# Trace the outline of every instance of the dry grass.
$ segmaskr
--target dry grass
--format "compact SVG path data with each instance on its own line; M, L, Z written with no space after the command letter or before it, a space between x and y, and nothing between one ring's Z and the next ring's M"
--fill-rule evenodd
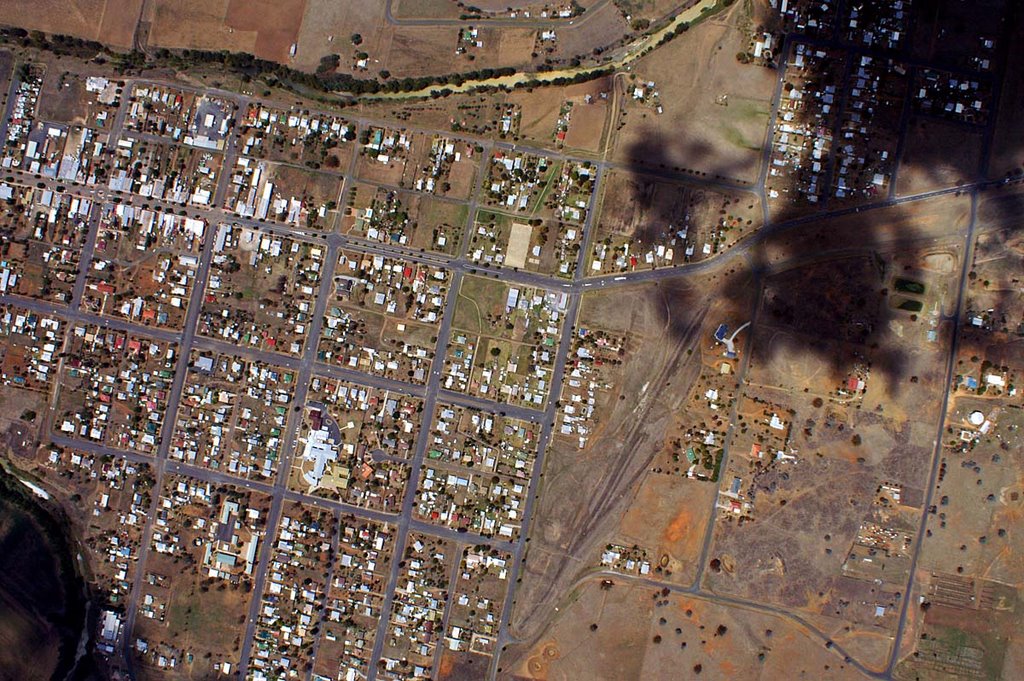
M660 133L666 135L671 143L661 149L665 164L748 181L756 179L776 76L773 70L759 66L739 64L734 55L746 47L748 35L745 28L751 22L740 3L726 14L701 24L635 63L637 79L628 83L625 126L619 133L616 156L621 159L630 158L635 147L643 147ZM653 80L665 112L658 116L651 106L635 104L631 97L634 84L642 84ZM718 103L724 95L728 100L727 106Z
M98 41L118 47L130 47L136 23L143 0L120 0L114 3L107 0L5 0L0 6L0 22L46 32L64 34Z

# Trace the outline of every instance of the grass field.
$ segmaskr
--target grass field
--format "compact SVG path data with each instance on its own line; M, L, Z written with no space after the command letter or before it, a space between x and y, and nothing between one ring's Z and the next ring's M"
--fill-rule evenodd
M209 2L194 0L158 0L152 9L149 43L154 46L205 49L226 49L251 53L261 58L283 62L288 60L290 47L298 37L306 0L285 0L281 3L267 0L213 0Z
M619 117L616 157L642 165L694 171L708 176L751 181L756 179L775 82L775 71L761 66L740 64L734 55L746 48L751 22L758 21L740 2L725 13L703 23L636 62L634 69L637 78L624 80L625 113ZM664 112L658 115L651 103L633 100L633 88L653 82Z
M94 40L117 47L130 47L143 0L5 0L0 6L0 22L50 33L59 33Z

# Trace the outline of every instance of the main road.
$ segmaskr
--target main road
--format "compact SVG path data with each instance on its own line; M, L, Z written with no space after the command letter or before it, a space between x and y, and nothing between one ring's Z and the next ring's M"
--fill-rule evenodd
M410 531L429 533L459 543L485 543L514 553L509 592L500 618L499 645L509 641L508 623L537 494L537 486L552 435L556 404L583 292L703 274L746 258L770 236L811 223L861 212L867 213L963 191L972 191L972 216L967 238L970 249L977 207L977 191L1006 183L983 180L902 197L891 196L871 204L827 211L777 223L766 222L762 229L730 249L708 259L675 267L585 277L584 265L591 245L599 188L592 196L574 276L572 280L503 268L485 269L464 257L476 210L476 200L486 169L480 170L469 205L465 238L459 253L453 257L374 242L338 233L312 233L294 226L243 219L221 208L237 150L237 129L231 131L213 207L191 207L121 194L115 200L142 201L155 208L177 213L183 210L208 222L183 331L158 329L82 311L80 304L96 234L99 204L108 199L103 187L72 184L70 192L93 200L87 240L68 307L17 296L0 296L0 302L125 332L145 335L179 343L179 361L168 398L168 411L156 457L110 449L100 444L53 436L55 443L151 463L155 466L158 491L167 470L218 484L233 484L260 490L274 497L266 535L272 540L285 501L301 502L394 523L400 528L395 556L399 555ZM504 542L426 524L413 518L416 482L424 458L426 438L418 438L409 485L397 514L374 512L288 490L287 481L301 414L292 414L284 441L285 452L273 483L251 481L167 459L177 410L186 378L189 353L193 348L228 353L297 370L299 378L294 404L304 404L310 376L316 373L424 397L427 420L439 399L542 423L538 453L523 511L521 535L517 542ZM366 375L316 361L316 343L331 288L338 250L349 247L446 268L451 272L451 285L438 333L437 350L426 385L420 386ZM298 358L203 338L197 334L198 315L212 259L211 234L219 222L228 222L326 245L328 254L306 346ZM544 411L506 405L441 389L441 378L459 284L466 275L488 276L511 284L533 285L566 292L570 296L554 365L550 397ZM158 499L157 492L143 531L136 576L128 601L123 647L128 665L132 664L127 649L131 643ZM521 145L454 135L450 136L496 149L542 154L555 160L589 162L597 168L597 186L606 170L634 170L618 163ZM265 585L271 547L268 540L258 563L250 613L241 655L243 676L251 654L260 597ZM374 678L394 600L399 567L396 559L392 565L373 651L369 677ZM641 171L653 176L754 193L764 202L764 170L755 186L730 181L702 180L665 171ZM657 36L685 21L703 16L715 3L704 1L685 11L664 31L634 45L616 64L626 64L656 42ZM40 184L57 192L65 189L58 181L7 168L7 174L24 185ZM127 97L114 120L111 141L120 137L127 105ZM913 582L910 581L890 669L895 663ZM544 80L585 72L579 69L528 76ZM4 118L0 123L0 138L5 134L13 100L9 97ZM379 121L355 117L357 126L382 125ZM224 92L243 108L251 99ZM356 154L344 180L346 184L354 177ZM962 279L958 307L962 302L965 284ZM770 128L765 144L770 154ZM777 106L779 90L772 105Z

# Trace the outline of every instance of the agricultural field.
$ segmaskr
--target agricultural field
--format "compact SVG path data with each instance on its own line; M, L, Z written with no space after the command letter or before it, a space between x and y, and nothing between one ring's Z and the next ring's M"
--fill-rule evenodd
M296 42L307 0L290 0L272 3L262 0L258 2L237 4L228 0L217 0L211 3L200 3L193 0L182 2L167 0L156 0L147 4L142 18L148 27L148 44L153 47L184 48L245 52L264 59L285 62L289 60L290 46ZM137 10L132 16L138 16Z
M5 16L18 18L18 23L26 28L52 33L70 35L111 45L121 48L131 48L135 24L144 0L129 0L123 3L115 3L110 0L75 0L71 5L53 2L30 2L26 0L14 0L4 7Z

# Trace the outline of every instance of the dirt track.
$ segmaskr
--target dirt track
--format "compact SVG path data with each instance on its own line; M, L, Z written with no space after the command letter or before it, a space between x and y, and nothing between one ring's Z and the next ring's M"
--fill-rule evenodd
M552 572L543 575L539 592L530 593L528 583L520 592L509 630L520 641L535 639L541 632L540 628L560 594L565 594L567 584L576 579L579 568L598 543L606 538L606 526L617 521L621 514L615 511L630 503L655 453L655 449L648 440L651 432L651 412L667 382L675 372L685 372L682 377L673 377L673 392L689 390L688 386L697 378L695 354L688 356L686 351L697 339L706 312L705 308L691 320L672 348L658 359L656 371L649 375L650 392L637 409L624 413L618 423L610 423L593 447L595 451L610 450L616 453L593 488L598 492L578 508L572 521L560 534L572 537L565 545L557 547L561 558Z

